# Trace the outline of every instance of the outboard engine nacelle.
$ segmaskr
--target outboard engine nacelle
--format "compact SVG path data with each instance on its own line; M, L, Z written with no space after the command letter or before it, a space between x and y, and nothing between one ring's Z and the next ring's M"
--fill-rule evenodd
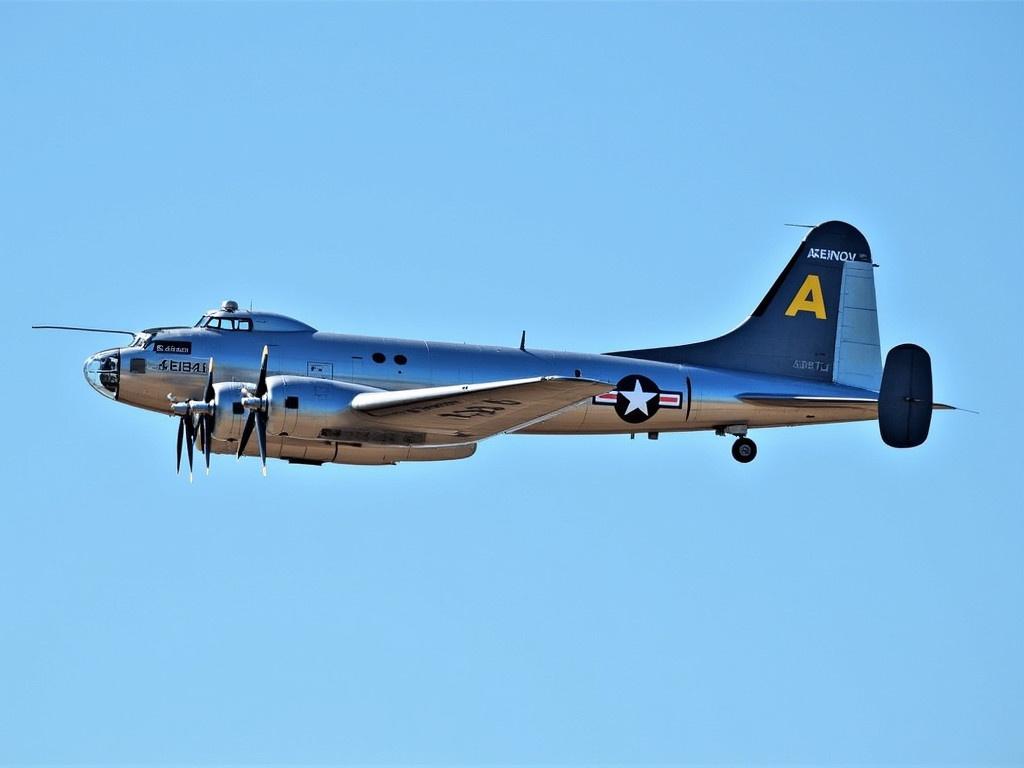
M878 403L878 417L881 436L886 445L899 448L915 447L923 443L928 435L933 407L933 394L930 356L923 348L912 344L903 344L893 348L887 355L883 371Z
M311 439L319 438L323 429L338 426L356 395L362 392L379 391L372 388L326 379L316 379L282 375L267 377L268 433L274 435Z

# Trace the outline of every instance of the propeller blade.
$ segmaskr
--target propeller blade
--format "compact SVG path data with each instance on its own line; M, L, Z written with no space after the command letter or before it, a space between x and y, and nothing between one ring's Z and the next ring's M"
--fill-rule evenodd
M195 428L192 422L191 416L183 416L182 419L185 427L186 447L188 461L190 482L192 481L193 465L193 448L195 440Z
M253 396L261 398L267 393L267 382L266 384L269 351L269 347L265 345L262 352L258 384Z
M214 367L214 361L213 357L210 357L208 367L208 377L204 397L204 401L207 403L213 403L215 396L213 385Z
M203 447L206 474L209 476L212 445L213 416L205 413L201 418L201 424L204 436Z
M262 467L262 473L265 477L267 473L266 467L267 449L267 415L262 412L256 412L256 418L258 445Z
M236 459L240 459L244 452L255 425L256 411L250 411L245 424L243 430L236 455Z
M236 458L241 458L254 428L256 427L263 474L266 475L266 461L267 405L265 397L268 391L267 382L267 373L269 353L269 347L265 345L262 351L259 375L255 391L250 393L243 387L244 402L249 411L236 454ZM261 402L257 404L252 403L250 398L258 398Z
M180 419L177 433L176 454L176 473L180 474L181 457L184 434L184 418Z
M206 422L205 413L198 416L197 431L197 443L199 450L205 452L206 440Z

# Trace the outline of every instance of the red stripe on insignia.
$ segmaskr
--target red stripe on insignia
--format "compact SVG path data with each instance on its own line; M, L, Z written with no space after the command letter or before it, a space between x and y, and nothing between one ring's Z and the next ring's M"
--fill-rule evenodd
M679 407L681 402L681 395L677 393L661 393L659 399L659 404L666 407Z

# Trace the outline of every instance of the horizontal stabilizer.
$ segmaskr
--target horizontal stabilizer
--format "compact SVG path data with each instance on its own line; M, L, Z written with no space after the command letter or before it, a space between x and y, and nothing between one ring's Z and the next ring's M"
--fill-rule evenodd
M893 348L888 354L883 371L878 407L879 428L883 441L888 445L899 448L915 447L923 443L928 435L933 407L933 394L930 355L922 348L912 344L903 344Z

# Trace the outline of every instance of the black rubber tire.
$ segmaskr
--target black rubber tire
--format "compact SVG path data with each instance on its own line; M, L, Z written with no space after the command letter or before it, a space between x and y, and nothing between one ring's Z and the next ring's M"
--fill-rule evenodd
M757 447L753 440L745 437L740 437L734 443L732 447L732 454L735 460L741 463L748 463L754 460L757 454Z

